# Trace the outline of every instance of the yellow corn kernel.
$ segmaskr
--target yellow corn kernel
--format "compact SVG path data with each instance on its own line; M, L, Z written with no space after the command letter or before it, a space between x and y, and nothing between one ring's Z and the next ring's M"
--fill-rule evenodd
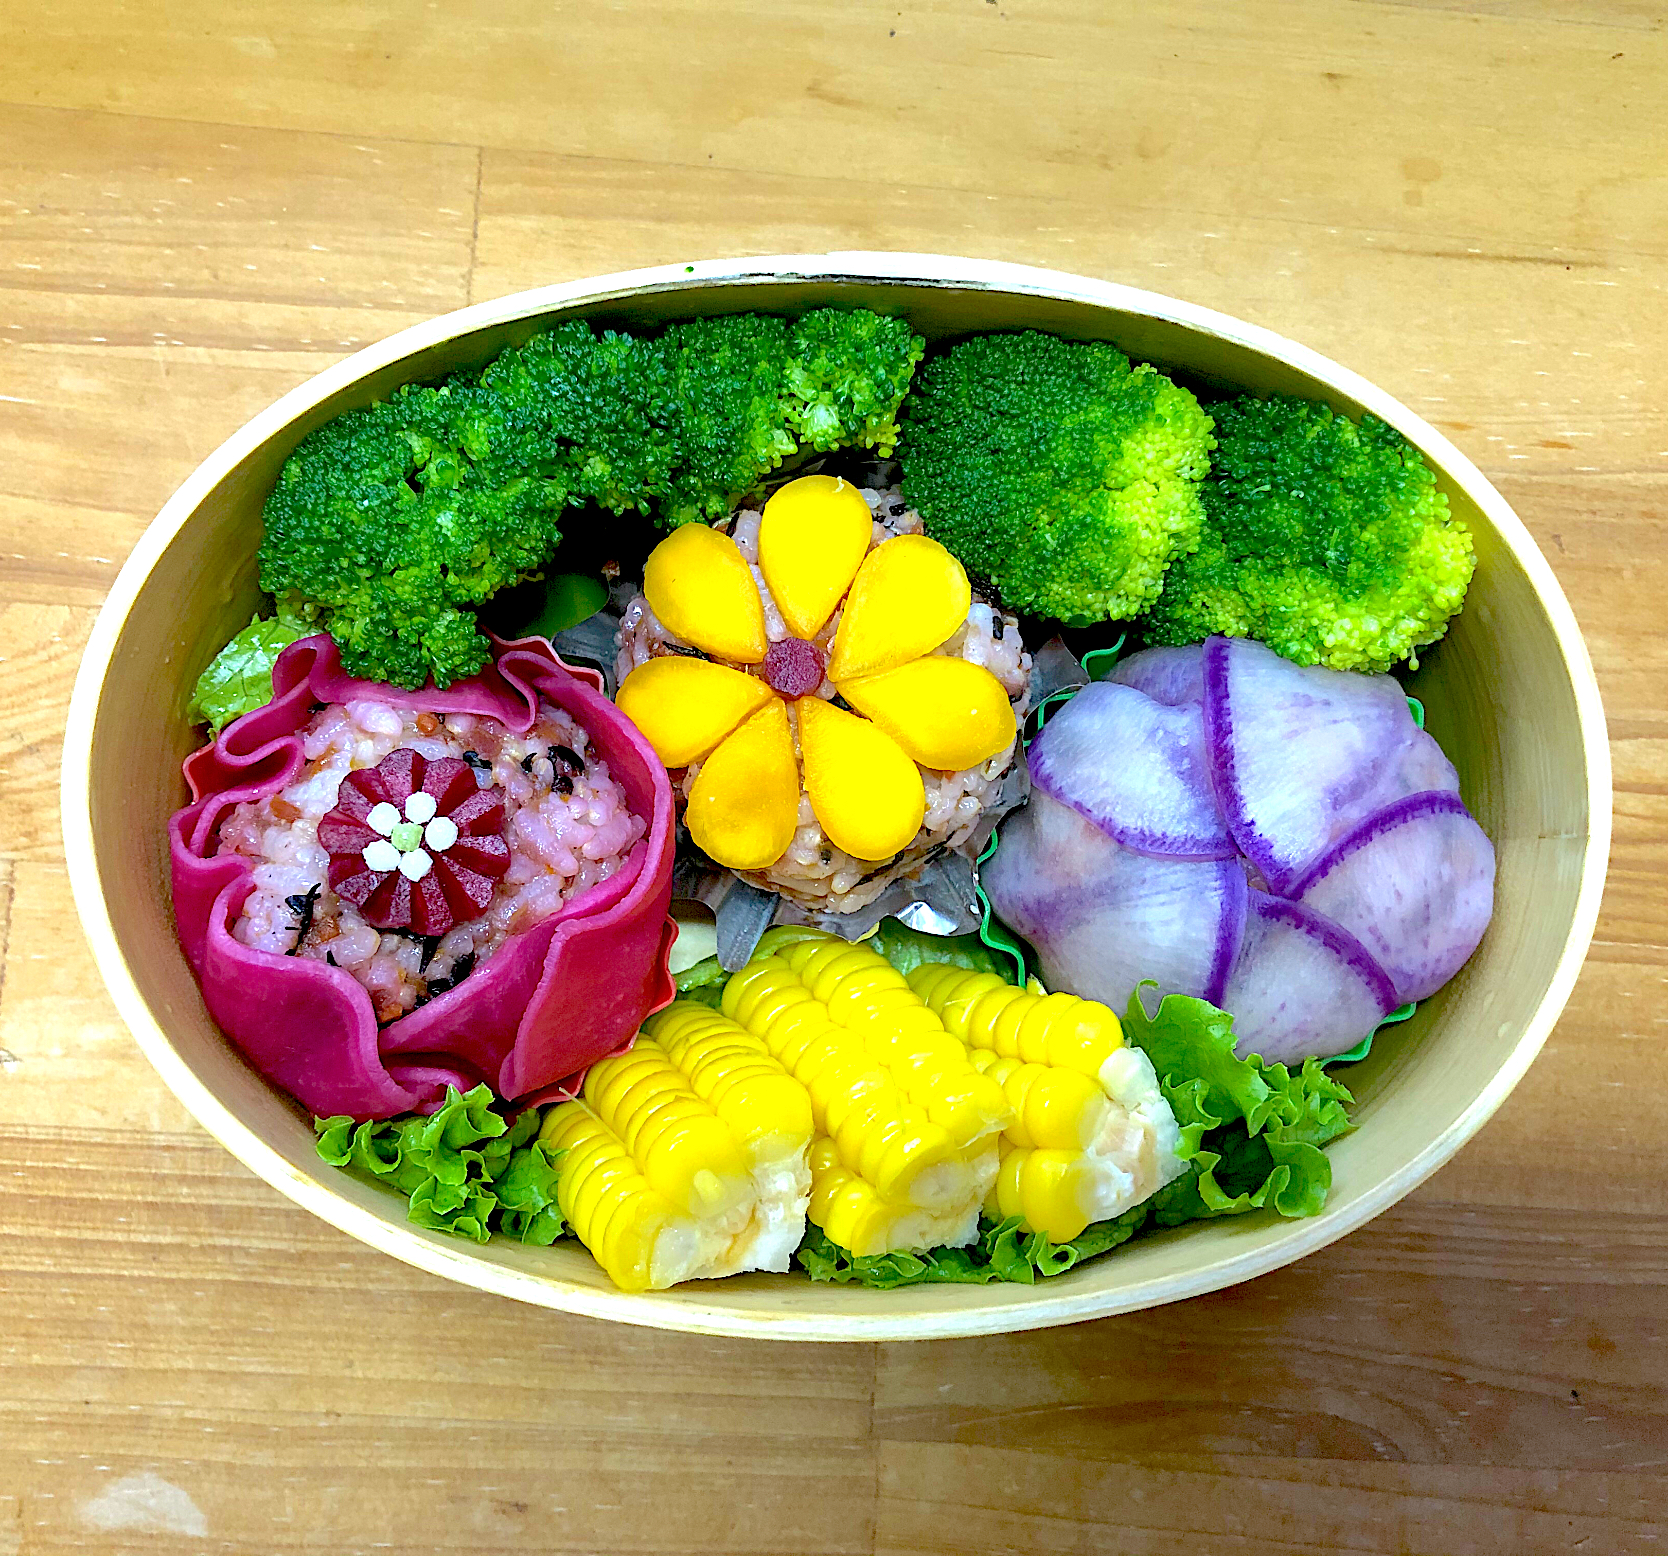
M1080 1151L1089 1149L1105 1128L1113 1106L1096 1081L1069 1069L1028 1063L1001 1056L990 1050L974 1050L973 1064L1000 1085L1015 1117L1003 1134L1012 1145Z
M911 971L906 981L952 1032L973 1048L991 1050L1005 1057L1071 1070L1108 1084L1102 1072L1112 1055L1124 1047L1118 1017L1105 1004L1062 993L1040 995L1009 985L993 973L976 973L946 965L925 964Z
M867 1180L846 1168L835 1143L825 1138L814 1142L810 1154L812 1190L808 1219L823 1230L831 1241L862 1258L899 1250L921 1251L938 1246L965 1246L976 1238L981 1194L976 1193L964 1202L936 1212L884 1200Z
M830 1019L826 1008L800 983L779 954L756 959L729 981L723 997L723 1012L750 1031L808 1092L816 1128L835 1142L845 1167L865 1178L884 1199L934 1209L967 1192L970 1179L953 1139L874 1062L859 1039Z
M856 1255L871 1256L893 1250L895 1229L905 1212L902 1208L885 1203L867 1181L844 1166L834 1141L824 1138L814 1143L810 1156L812 1188L808 1219L823 1230L830 1240Z
M617 1135L651 1187L671 1204L699 1220L721 1220L731 1214L744 1221L754 1198L747 1162L732 1130L698 1094L657 1043L641 1038L628 1053L595 1063L586 1074L582 1096L588 1107Z
M569 1101L550 1109L541 1128L541 1139L554 1152L563 1152L557 1188L557 1203L570 1226L617 1286L626 1291L641 1291L657 1283L656 1254L662 1240L679 1219L675 1208L651 1187L618 1137L580 1101Z
M782 960L835 1022L860 1036L873 1058L887 1070L906 1096L946 1130L958 1149L965 1151L1006 1124L1009 1110L999 1088L986 1081L969 1063L966 1050L888 962L871 949L826 936L792 943L779 952Z
M698 1096L712 1107L747 1151L751 1168L805 1151L814 1135L814 1122L809 1091L767 1050L762 1041L736 1022L701 1004L679 1001L646 1021L642 1032L655 1040L686 1078Z
M986 1203L998 1220L1018 1216L1029 1230L1040 1231L1052 1241L1061 1244L1079 1235L1092 1220L1094 1193L1093 1173L1082 1151L1015 1147L1006 1151Z

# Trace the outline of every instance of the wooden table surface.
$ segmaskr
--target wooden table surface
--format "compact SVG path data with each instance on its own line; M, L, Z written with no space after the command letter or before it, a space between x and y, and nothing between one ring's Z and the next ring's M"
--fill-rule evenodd
M1668 980L1668 383L1668 30L1655 0L1313 0L1140 6L1124 0L686 0L680 4L439 0L17 0L0 20L0 879L0 1552L692 1552L1503 1553L1659 1551L1668 1514L1668 1020L1656 1005ZM1362 371L1438 424L1497 482L1542 544L1584 625L1608 703L1617 777L1616 849L1599 937L1565 1018L1499 1117L1424 1189L1345 1242L1273 1276L1196 1302L1051 1332L960 1343L785 1348L636 1331L529 1309L452 1286L374 1254L282 1200L217 1146L162 1087L122 1028L81 939L64 874L55 792L64 706L91 620L123 557L170 490L226 435L285 390L358 346L443 310L542 283L688 257L844 248L942 251L1038 263L1168 291L1283 330Z

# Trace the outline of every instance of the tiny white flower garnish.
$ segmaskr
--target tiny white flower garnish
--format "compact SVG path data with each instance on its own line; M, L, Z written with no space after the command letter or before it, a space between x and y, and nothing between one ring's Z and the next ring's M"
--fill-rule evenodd
M362 858L369 869L376 871L391 871L401 866L401 852L393 843L380 838L365 847L362 852Z
M403 876L414 883L424 878L432 868L432 858L421 849L415 849L402 855L398 862L398 869Z
M436 816L428 822L424 832L424 840L429 849L437 853L443 853L455 844L460 833L457 825L451 818L444 816Z
M366 818L366 824L374 831L386 838L401 819L400 813L393 804L386 802L379 802L371 808Z
M435 816L437 809L437 802L432 794L419 790L414 792L406 799L404 809L405 820L421 825L427 823Z

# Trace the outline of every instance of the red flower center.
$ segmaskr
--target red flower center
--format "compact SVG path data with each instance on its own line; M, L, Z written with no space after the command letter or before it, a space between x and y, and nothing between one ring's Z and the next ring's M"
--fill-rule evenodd
M476 918L486 910L511 858L503 833L505 794L499 786L479 787L472 769L455 756L430 761L412 748L391 751L375 768L352 771L343 778L334 808L318 823L319 842L330 854L328 884L338 897L356 907L368 923L380 929L407 929L421 936L442 936L458 922Z
M822 683L825 669L822 654L810 641L792 637L770 644L761 667L763 679L784 698L793 699L813 694Z

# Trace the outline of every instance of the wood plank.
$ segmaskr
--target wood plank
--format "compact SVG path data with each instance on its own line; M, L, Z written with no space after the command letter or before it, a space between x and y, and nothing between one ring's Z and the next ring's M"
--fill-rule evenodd
M296 383L363 344L466 301L478 157L472 150L161 122L116 115L0 106L0 601L96 605L135 538L169 493L225 436Z
M74 676L96 612L86 608L51 604L0 604L0 663L6 672L0 682L0 857L12 860L62 860L63 854L59 814L58 785L64 720Z
M578 156L529 156L490 151L484 157L473 301L600 270L734 254L849 249L943 250L1078 271L1185 297L1274 328L1347 364L1404 399L1490 472L1668 470L1668 384L1660 357L1644 348L1641 327L1668 279L1668 220L1659 254L1580 259L1541 245L1533 259L1472 234L1416 237L1422 218L1399 206L1371 229L1320 224L1302 201L1221 213L1202 199L1184 212L1156 212L1127 191L1017 192L998 198L980 190L877 180L860 167L814 179L711 167L670 167ZM1384 296L1407 300L1395 310L1374 305ZM721 240L713 239L715 212L725 216Z
M1411 208L1430 231L1540 240L1536 247L1660 248L1660 78L1668 48L1659 28L1618 35L1613 22L1638 22L1638 4L1548 7L1511 15L1305 0L1280 5L1183 3L1131 15L1084 0L1029 7L934 2L909 9L869 0L811 13L750 0L686 1L565 11L558 27L538 0L466 0L447 9L444 26L423 6L391 0L243 9L233 24L212 0L174 5L163 28L144 4L73 2L18 28L0 58L0 100L362 135L371 121L390 137L819 177L861 169L882 185L908 168L908 181L1004 196L1073 193L1176 216L1291 203L1319 226L1398 227ZM1583 113L1553 113L1573 78L1596 86Z
M127 1128L139 1136L158 1131L194 1133L197 1126L151 1067L114 1008L78 925L65 869L61 863L0 863L0 898L7 909L0 970L0 1129L74 1118L95 1129Z
M877 1550L959 1552L1122 1550L1160 1552L1187 1548L1255 1553L1325 1551L1464 1553L1646 1549L1668 1492L1668 1355L1657 1329L1668 1279L1668 1218L1620 1211L1469 1210L1424 1193L1311 1259L1234 1291L1116 1320L962 1345L885 1346L877 1370L875 1429L882 1444Z
M1285 1458L1234 1457L1217 1468L1156 1468L1112 1462L1067 1466L1050 1454L913 1444L882 1449L877 1556L1081 1556L1111 1550L1122 1556L1173 1556L1198 1549L1238 1556L1534 1556L1576 1550L1614 1556L1654 1556L1659 1549L1664 1484L1652 1476L1440 1469L1425 1466L1317 1466L1313 1476L1294 1477Z
M194 1507L210 1550L287 1553L483 1551L854 1552L870 1550L874 1468L866 1439L874 1354L868 1346L759 1346L634 1330L537 1310L460 1289L372 1253L283 1201L201 1134L15 1127L0 1133L0 1183L25 1178L30 1188L0 1237L0 1286L7 1294L7 1321L0 1333L0 1484L20 1489L23 1548L31 1553L84 1548L97 1540L99 1499L121 1482L153 1474L185 1500L152 1489L152 1508L173 1506L177 1523L123 1549L174 1550Z

